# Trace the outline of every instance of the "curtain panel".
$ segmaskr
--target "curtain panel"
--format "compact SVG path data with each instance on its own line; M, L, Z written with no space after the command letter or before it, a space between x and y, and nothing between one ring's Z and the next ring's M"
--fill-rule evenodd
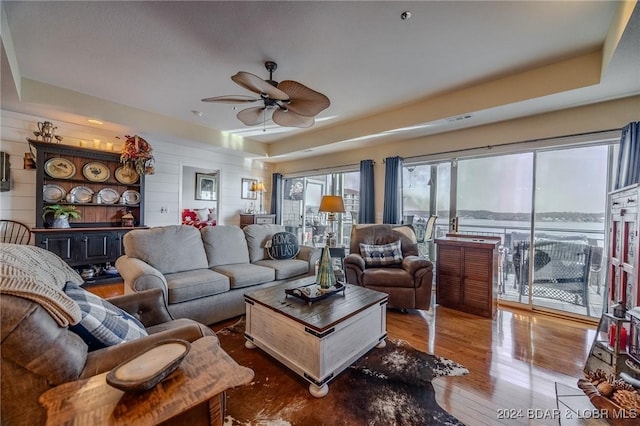
M401 196L402 188L402 171L403 159L397 156L395 157L389 157L385 159L385 186L383 216L383 223L388 224L397 224L401 223L402 215L402 200Z
M375 223L374 176L374 160L362 160L360 163L360 194L358 218L358 223L364 224L367 223Z
M619 150L617 174L615 189L622 188L635 183L640 183L640 122L632 122L625 126L622 130Z
M282 209L283 189L283 175L279 173L272 173L272 187L271 202L270 213L276 215L275 220L275 224L281 224Z

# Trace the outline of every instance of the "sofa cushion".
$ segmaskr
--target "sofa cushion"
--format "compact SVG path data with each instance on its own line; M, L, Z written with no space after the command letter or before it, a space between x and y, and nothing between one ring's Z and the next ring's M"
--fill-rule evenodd
M136 318L105 300L85 290L72 282L68 282L63 291L80 306L82 317L79 323L69 326L69 329L79 335L86 343L90 351L137 339L148 335L144 327Z
M128 232L124 237L125 252L128 256L140 259L154 267L163 274L167 274L198 269L203 269L208 267L207 259L201 236L200 231L194 227L186 225L172 225L166 226L135 230Z
M229 277L205 268L165 275L167 283L169 304L179 303L225 292L230 289Z
M268 255L266 254L265 245L271 238L276 233L285 231L284 226L272 224L252 224L243 228L249 252L250 262L253 263L265 259L269 259Z
M237 264L249 264L249 253L244 232L238 226L217 226L215 227L206 227L201 230L201 235L208 262L208 267L210 268L222 265Z
M214 268L214 270L229 277L231 288L239 288L251 286L268 282L275 280L275 270L267 267L246 263L244 264L236 264L222 265Z
M360 243L359 245L361 254L367 266L381 266L392 265L402 263L403 255L402 257L401 242L399 239L398 241L386 244L375 245Z
M278 232L272 236L270 240L266 242L265 246L269 258L276 260L292 259L296 257L300 250L296 235L290 232Z
M309 263L306 261L297 259L277 260L268 259L255 262L256 265L264 266L275 270L275 280L281 280L303 275L307 275L309 271Z

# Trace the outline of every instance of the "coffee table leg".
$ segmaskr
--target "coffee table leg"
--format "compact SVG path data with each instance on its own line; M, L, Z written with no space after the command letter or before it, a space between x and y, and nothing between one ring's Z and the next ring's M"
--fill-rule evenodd
M376 348L382 348L386 347L386 340L381 340L376 346Z
M310 384L309 387L309 391L311 395L317 398L321 398L327 395L329 389L327 384L326 383L319 387L318 386L314 384Z
M254 343L249 340L245 340L245 347L248 349L255 349L257 347Z

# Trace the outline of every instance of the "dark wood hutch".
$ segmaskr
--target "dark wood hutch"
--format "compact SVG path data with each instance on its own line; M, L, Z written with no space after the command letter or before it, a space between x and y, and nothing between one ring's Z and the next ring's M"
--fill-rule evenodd
M36 225L32 230L35 236L35 244L58 255L74 268L79 269L87 268L92 265L103 266L108 263L113 264L118 257L124 254L122 242L124 235L132 229L144 228L144 174L135 179L128 180L116 177L116 172L121 166L119 153L39 141L29 140L30 146L36 150L36 201L35 205ZM44 207L53 204L74 205L82 218L70 222L71 228L51 228L42 216ZM61 159L73 171L56 177L46 171L47 162L53 159ZM77 193L79 187L83 197L78 200L74 200L45 198L45 191L61 194ZM99 284L121 281L119 276L102 274L86 282ZM134 227L122 227L122 216L130 212L134 218ZM107 178L96 179L91 177L89 165L95 165L103 176L108 174ZM101 191L109 196L103 200L95 197ZM126 190L128 196L122 197Z

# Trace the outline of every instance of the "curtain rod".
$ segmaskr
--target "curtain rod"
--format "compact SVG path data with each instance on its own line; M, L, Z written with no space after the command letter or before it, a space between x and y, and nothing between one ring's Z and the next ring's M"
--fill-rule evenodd
M592 135L596 135L604 133L614 132L623 130L619 128L617 129L611 129L594 132L580 133L568 135L544 138L532 139L521 141L482 146L471 148L464 148L455 150L435 152L430 154L426 154L406 157L403 157L403 160L422 158L438 155L447 154L459 153L483 149L490 150L494 148L497 148L509 146L523 145L553 140Z

